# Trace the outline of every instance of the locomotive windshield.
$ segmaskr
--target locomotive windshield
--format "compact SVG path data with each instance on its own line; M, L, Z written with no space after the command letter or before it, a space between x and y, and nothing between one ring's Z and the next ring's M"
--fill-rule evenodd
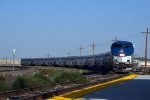
M113 47L117 48L121 48L123 46L120 44L114 44Z
M131 44L113 44L113 47L118 48L127 48L132 47Z

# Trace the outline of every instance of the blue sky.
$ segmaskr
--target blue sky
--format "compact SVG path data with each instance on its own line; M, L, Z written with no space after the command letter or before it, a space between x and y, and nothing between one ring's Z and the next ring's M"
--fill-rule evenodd
M16 51L16 58L37 57L47 57L48 53L51 57L58 56L67 56L67 52L71 52L73 56L79 55L79 49L80 45L84 48L83 53L85 55L89 55L90 50L90 46L94 41L97 46L95 52L98 53L102 53L110 50L110 46L116 35L119 40L124 40L133 42L135 46L135 54L139 56L144 56L145 42L145 34L141 34L140 32L145 31L148 26L150 30L150 15L149 11L150 7L150 0L0 0L0 53L0 59L4 59L5 57L12 58L12 52L15 47ZM150 58L150 46L148 50L149 51L148 55Z

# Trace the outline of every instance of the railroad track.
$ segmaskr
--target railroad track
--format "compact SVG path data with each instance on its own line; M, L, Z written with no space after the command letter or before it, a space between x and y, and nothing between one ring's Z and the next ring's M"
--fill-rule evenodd
M0 93L0 100L6 100L4 99L8 98L12 100L16 100L17 99L22 100L26 100L41 99L52 98L52 97L60 95L66 93L79 89L83 89L83 88L87 87L101 83L102 83L116 79L127 75L125 74L116 74L112 75L110 74L106 75L102 75L94 74L95 75L90 75L84 76L90 79L91 81L90 83L86 84L77 84L70 82L63 83L59 84L52 84L43 86L27 88L18 90L3 92L4 93Z
M12 66L6 65L4 66L0 66L0 70L1 68L0 72L8 72L12 71L13 66L11 65ZM14 66L16 72L17 71L22 70L29 69L29 67L21 66Z

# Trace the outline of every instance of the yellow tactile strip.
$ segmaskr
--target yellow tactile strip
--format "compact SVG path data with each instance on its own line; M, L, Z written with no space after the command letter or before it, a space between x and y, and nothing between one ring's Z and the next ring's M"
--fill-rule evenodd
M96 85L90 87L80 90L73 91L73 92L58 96L57 96L53 98L47 100L74 100L72 99L79 100L81 99L74 99L77 98L78 98L89 93L99 90L106 88L113 85L117 85L118 84L132 79L138 76L137 74L132 74L134 75L131 75L118 79L108 82Z

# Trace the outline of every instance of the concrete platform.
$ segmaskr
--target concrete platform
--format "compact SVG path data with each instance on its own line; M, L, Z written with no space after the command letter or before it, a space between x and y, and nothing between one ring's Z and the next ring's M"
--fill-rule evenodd
M150 100L150 75L141 75L139 76L134 79L118 85L109 87L105 89L89 94L82 97L81 96L81 100Z
M100 84L85 88L80 90L81 89L71 92L67 93L63 95L58 96L51 98L47 99L50 100L82 100L82 98L79 98L88 94L94 93L92 92L97 91L98 91L102 90L111 86L114 86L130 80L133 79L138 76L137 74L133 74L128 76L127 76L117 79L115 79L111 81ZM84 98L85 100L88 98Z

